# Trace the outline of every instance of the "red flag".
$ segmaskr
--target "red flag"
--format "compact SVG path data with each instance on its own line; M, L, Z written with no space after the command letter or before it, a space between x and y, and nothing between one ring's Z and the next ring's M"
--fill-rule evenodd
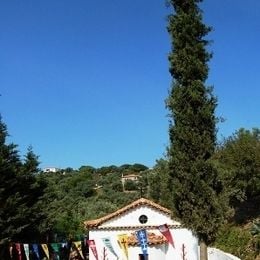
M98 256L96 247L95 242L94 240L87 240L88 245L91 249L94 256L95 256L96 260L98 260Z
M15 247L18 254L18 260L22 260L22 253L21 244L17 243L15 243Z
M163 224L164 225L160 225L158 228L159 230L164 236L170 244L174 247L174 242L172 236L168 227L167 224Z

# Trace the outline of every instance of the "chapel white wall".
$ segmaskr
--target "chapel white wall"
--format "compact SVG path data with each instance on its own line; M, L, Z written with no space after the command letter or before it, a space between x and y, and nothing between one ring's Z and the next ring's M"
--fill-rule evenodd
M173 259L178 260L182 260L182 246L184 243L186 255L186 258L190 260L198 260L198 244L197 239L189 230L181 228L177 228L175 229L170 229L175 245L175 249L171 245L165 244L157 245L153 246L149 245L148 250L149 260L171 260ZM120 248L117 241L117 234L126 234L131 235L135 230L114 231L116 230L96 230L89 233L89 239L94 239L96 244L97 250L99 255L99 259L102 259L102 254L104 246L102 238L109 237L111 241L112 245L120 260L126 260L123 252ZM129 246L129 260L138 260L138 255L142 253L141 247L137 246ZM109 260L115 260L117 259L107 248L107 255ZM147 232L152 232L156 234L161 235L158 229L148 229ZM90 260L96 260L90 249L89 256L90 254Z

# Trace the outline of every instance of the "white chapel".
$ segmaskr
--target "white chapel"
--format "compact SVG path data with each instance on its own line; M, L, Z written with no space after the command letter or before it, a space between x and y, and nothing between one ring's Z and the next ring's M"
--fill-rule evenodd
M147 199L141 198L128 205L112 213L101 218L84 222L85 227L89 232L89 241L91 241L89 252L89 260L173 260L198 260L198 239L193 235L191 231L183 227L180 222L171 217L171 211Z

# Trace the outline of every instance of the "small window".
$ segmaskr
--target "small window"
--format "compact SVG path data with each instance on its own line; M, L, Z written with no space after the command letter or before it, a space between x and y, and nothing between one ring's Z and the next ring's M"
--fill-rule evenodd
M148 219L149 218L145 215L141 215L139 218L139 222L142 224L143 224L147 223Z

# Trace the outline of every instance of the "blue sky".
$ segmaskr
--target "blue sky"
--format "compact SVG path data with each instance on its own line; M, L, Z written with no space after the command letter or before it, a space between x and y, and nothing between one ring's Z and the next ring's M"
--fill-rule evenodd
M168 142L168 120L164 102L168 94L171 80L168 70L167 56L170 50L170 42L166 28L167 24L166 17L171 10L166 8L164 0L115 0L111 1L99 0L37 0L1 0L0 5L0 94L0 112L8 128L10 136L9 140L19 145L21 155L25 154L27 147L32 144L34 150L40 157L41 167L54 166L63 168L70 167L77 168L83 165L90 165L96 167L129 163L141 163L151 167L164 155ZM218 98L217 115L224 117L226 121L219 125L219 138L229 136L241 127L249 129L260 126L259 105L260 96L259 79L260 57L259 51L260 33L260 1L256 0L241 1L227 0L216 1L206 0L201 6L204 11L204 21L215 28L208 38L214 40L210 48L214 52L207 84L214 86L214 91Z

